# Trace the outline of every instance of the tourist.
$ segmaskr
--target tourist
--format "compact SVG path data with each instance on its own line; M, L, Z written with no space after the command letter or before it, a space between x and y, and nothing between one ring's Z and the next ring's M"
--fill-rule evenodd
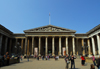
M95 59L94 55L91 56L93 57L89 57L93 59L92 60L95 66L96 66Z
M47 56L48 58L49 61L49 55Z
M42 60L44 60L44 54L42 57Z
M98 69L100 69L100 56L99 56L97 65Z
M10 59L9 55L7 55L7 65L9 65L9 61Z
M22 55L20 57L22 62Z
M83 67L85 63L85 58L82 54L81 59L81 63Z
M66 65L66 69L69 69L69 58L67 54L65 58Z
M75 59L77 58L72 55L70 59L71 61L71 69L72 69L73 65L74 67L74 69L75 69L75 64L74 59Z
M29 56L28 54L27 59L29 62Z
M90 69L95 69L95 67L92 63Z
M47 54L45 57L47 61Z

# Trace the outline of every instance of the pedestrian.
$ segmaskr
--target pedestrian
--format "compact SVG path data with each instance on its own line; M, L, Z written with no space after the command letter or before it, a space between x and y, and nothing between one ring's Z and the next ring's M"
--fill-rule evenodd
M9 55L7 55L7 65L9 65L9 61L10 59Z
M73 66L74 68L75 69L75 64L74 59L75 59L77 58L72 55L70 59L71 61L71 69L72 69Z
M47 61L47 54L45 57Z
M99 56L97 65L98 69L100 69L100 56Z
M22 62L22 55L20 57Z
M95 69L95 67L92 63L91 65L91 68L89 69Z
M81 59L81 63L83 67L85 63L85 58L82 54Z
M48 58L49 61L49 55L47 56Z
M66 69L69 69L69 65L70 61L69 63L69 58L67 54L65 58L66 65Z
M96 66L95 59L94 55L91 56L93 57L89 57L93 59L92 60L95 66Z
M29 56L28 54L27 59L29 62Z
M44 60L44 54L42 57L42 60Z

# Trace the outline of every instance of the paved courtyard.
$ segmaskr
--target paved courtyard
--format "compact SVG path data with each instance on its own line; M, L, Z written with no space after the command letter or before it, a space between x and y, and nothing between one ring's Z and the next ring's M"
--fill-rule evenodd
M44 60L44 61L40 59L39 61L35 59L30 59L29 63L27 60L28 59L24 59L24 60L20 62L22 63L13 64L9 66L1 67L0 69L65 69L65 64L66 66L64 59L60 59L57 61L56 61L53 59L48 60L50 61L46 60L48 61ZM75 65L76 69L90 69L90 63L86 63L85 66L81 66L81 60L79 59L75 59ZM69 69L70 69L70 65L69 64ZM97 68L96 67L96 69L97 69Z

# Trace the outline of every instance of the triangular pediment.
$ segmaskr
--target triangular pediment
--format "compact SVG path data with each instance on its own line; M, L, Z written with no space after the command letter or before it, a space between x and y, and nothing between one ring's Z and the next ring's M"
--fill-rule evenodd
M40 27L27 30L23 31L26 32L75 32L77 31L68 29L55 26L51 25L47 25L47 26Z

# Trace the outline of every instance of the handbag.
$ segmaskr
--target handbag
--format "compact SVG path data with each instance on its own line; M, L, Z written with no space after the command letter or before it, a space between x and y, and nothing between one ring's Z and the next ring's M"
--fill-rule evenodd
M67 60L68 65L69 63L71 62Z

